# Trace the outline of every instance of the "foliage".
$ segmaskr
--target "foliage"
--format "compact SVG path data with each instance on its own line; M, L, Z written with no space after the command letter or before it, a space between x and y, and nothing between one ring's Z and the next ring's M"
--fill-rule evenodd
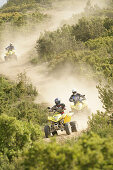
M31 101L37 94L37 92L35 88L33 88L31 84L27 84L25 80L24 81L22 75L20 75L20 77L21 79L15 84L11 82L5 78L4 77L0 77L0 114L4 112L6 108L7 111L11 106L13 104L18 101L19 101L23 98L31 97Z
M0 120L0 148L1 164L1 168L6 169L4 168L8 167L8 169L15 169L15 168L18 164L18 162L16 166L16 162L13 160L16 156L17 157L21 158L21 155L23 151L23 149L30 147L33 141L40 139L42 136L42 131L40 128L39 124L42 124L41 125L47 121L47 111L44 107L43 105L34 104L33 101L37 95L37 93L36 89L35 89L27 78L25 74L18 74L18 79L16 83L12 82L6 78L2 76L0 78L0 115L1 113ZM10 161L14 161L12 163L8 162Z
M42 106L38 104L34 104L33 101L37 95L37 91L36 90L32 85L33 84L29 83L25 74L21 74L19 75L18 76L18 80L16 84L15 84L11 82L5 78L4 77L0 77L0 114L6 114L10 116L16 117L19 120L30 122L41 124L45 123L47 120L47 111L43 105Z
M113 138L113 118L112 120L113 116L113 91L112 86L109 85L111 84L107 85L103 87L102 86L102 85L97 86L97 87L99 91L99 97L103 104L104 110L105 108L105 113L98 111L97 110L97 114L93 114L91 118L89 118L88 126L88 130L89 132L92 131L102 137L109 137L109 136Z
M6 8L7 7L4 8L3 6L1 10L0 8L1 13L10 13L19 12L23 12L24 13L28 11L26 10L32 10L35 6L35 4L22 4L20 5L16 6L18 5L14 6L10 6Z
M92 40L87 41L84 45L84 48L82 48L82 46L80 51L80 46L78 46L78 51L77 49L77 45L76 48L75 46L76 50L68 50L61 53L57 53L57 55L52 55L52 54L49 56L46 55L44 59L49 60L50 60L49 65L51 67L52 71L58 68L62 68L62 65L64 65L67 63L71 63L72 67L73 65L73 70L74 70L80 74L81 73L86 76L91 77L97 80L101 79L106 78L106 80L110 80L113 81L113 59L112 61L113 53L113 38L108 36L109 37L102 37ZM87 68L86 70L86 66L87 64ZM43 52L44 54L44 49ZM42 58L44 57L43 55ZM93 75L92 73L93 70Z
M111 84L107 85L104 87L98 86L99 94L100 94L100 98L103 104L103 106L108 113L112 113L113 115L113 91L112 86L109 85Z
M21 26L26 25L30 20L31 24L34 22L35 22L35 24L45 20L46 19L48 19L48 16L46 14L42 13L41 6L40 8L40 3L44 2L45 1L25 0L8 0L8 1L0 10L0 22L1 24L6 23L10 23L14 26ZM47 4L49 2L48 0Z
M78 68L77 65L79 65L80 71L84 73L84 65L86 65L90 68L89 70L93 69L94 74L93 78L94 76L97 79L104 77L113 81L113 64L112 60L113 54L113 48L112 27L112 19L107 20L107 18L104 20L97 18L93 18L90 20L86 20L85 18L81 18L83 19L79 20L78 24L73 26L68 26L64 25L62 28L57 30L58 31L51 32L47 32L43 35L41 36L37 42L37 46L36 47L38 52L41 59L41 60L48 61L52 69L56 69L60 65L64 64L67 62L69 62L74 65ZM97 27L98 26L100 30L100 35ZM79 40L83 41L87 41L84 43L79 41ZM102 35L105 35L105 37L102 37ZM78 36L79 38L76 37Z
M50 32L45 32L45 34L41 36L37 42L37 46L36 47L39 54L42 59L43 56L44 60L46 56L47 58L45 59L50 60L51 60L56 53L56 55L67 50L72 50L70 49L76 50L84 48L83 44L79 42L76 42L75 38L72 36L71 35L72 31L72 27L70 26L66 26L65 24L62 28L57 30L58 31Z
M12 24L12 25L21 26L22 26L28 23L28 21L36 22L37 23L44 20L45 19L47 19L47 15L45 14L43 14L39 12L34 12L27 14L26 14L19 12L11 12L7 13L0 13L0 21L1 25L3 23L8 23L8 22Z
M2 113L6 114L7 112L7 115L15 117L19 120L30 122L34 123L35 124L39 124L41 125L47 122L47 118L48 114L46 113L48 113L44 106L42 105L32 103L34 102L28 101L23 100L23 101L15 103L7 110L6 108L5 111Z
M88 135L83 135L78 141L78 142L70 146L69 144L59 145L53 142L49 144L46 145L41 143L35 143L28 151L25 155L25 158L23 164L24 165L24 169L39 169L52 170L55 168L59 170L64 169L80 170L81 169L112 169L113 164L112 163L113 150L112 147L113 142L111 138L105 139L106 138L101 138L97 135L93 133L92 133Z
M2 170L9 169L10 165L8 157L5 155L3 155L0 151L0 170Z
M89 20L88 20L84 18L83 18L79 20L78 25L77 23L74 27L73 25L73 30L72 34L75 36L76 40L80 40L85 42L86 41L90 39L94 39L100 36L103 36L105 33L105 29L103 25L103 20L99 18L92 18Z
M15 119L16 118L5 116L7 115L4 115L0 116L0 148L0 152L4 154L5 155L7 155L9 160L11 160L13 156L17 156L22 150L23 148L28 146L28 145L32 143L32 141L36 140L37 139L41 136L41 132L39 127L38 125L34 126L32 124L24 123Z
M3 9L8 7L15 6L23 5L24 3L24 5L29 4L31 5L36 3L41 4L46 4L46 6L49 2L49 4L53 1L51 0L8 0L8 1L3 7Z
M97 113L92 115L92 118L89 118L88 127L89 129L88 130L93 132L97 134L101 137L113 137L113 127L111 123L110 122L110 118L107 114L107 113L100 112L98 111Z

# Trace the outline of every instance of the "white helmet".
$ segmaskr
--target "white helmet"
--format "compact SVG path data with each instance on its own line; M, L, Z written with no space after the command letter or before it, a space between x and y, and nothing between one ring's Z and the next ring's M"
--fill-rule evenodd
M72 93L77 93L77 91L78 90L74 89L73 88Z

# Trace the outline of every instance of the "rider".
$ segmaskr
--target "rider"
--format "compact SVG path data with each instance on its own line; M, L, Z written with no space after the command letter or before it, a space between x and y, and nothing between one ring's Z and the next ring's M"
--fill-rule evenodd
M51 111L56 111L60 113L60 114L64 114L65 106L65 104L63 102L62 104L59 98L57 98L53 101L55 101L55 105L51 108Z
M82 100L85 96L86 95L82 95L76 92L78 91L75 89L73 89L72 92L72 94L70 98L69 99L70 102L74 102L75 105L78 101L82 102Z
M6 49L7 51L11 51L14 50L14 47L12 43L10 43L10 44Z

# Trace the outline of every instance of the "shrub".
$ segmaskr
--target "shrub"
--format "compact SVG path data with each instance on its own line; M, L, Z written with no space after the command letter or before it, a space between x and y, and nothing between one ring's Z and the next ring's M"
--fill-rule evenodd
M24 147L28 147L32 142L38 139L41 135L41 131L38 125L34 126L31 124L30 124L16 120L16 118L12 117L8 117L7 115L4 115L0 116L0 152L7 156L10 161L13 157L13 156L17 156L22 150Z
M98 86L98 88L99 91L101 102L102 100L103 106L108 113L113 113L113 91L112 86L109 85L111 84L104 86L106 87Z
M90 39L94 39L96 38L104 35L106 30L105 31L105 27L103 25L103 20L99 18L92 18L89 20L85 18L83 18L79 20L78 24L77 24L73 26L73 30L72 34L75 36L76 40L79 40L84 42Z
M16 104L12 105L12 107L7 110L7 108L3 113L8 115L11 116L16 117L17 121L18 120L24 121L31 122L34 124L39 124L41 125L47 122L47 119L48 113L46 108L45 110L45 106L37 104L32 103L34 102L28 101L24 101L23 99L23 101L15 103Z
M60 145L56 143L53 142L49 144L37 143L34 144L28 151L25 155L23 163L23 169L30 169L34 170L35 169L39 170L37 169L43 170L41 169L49 170L53 170L55 169L60 170L64 169L66 170L70 169L74 170L87 169L112 169L112 162L113 150L112 146L113 142L111 138L106 139L104 138L102 139L97 135L93 133L88 134L90 135L83 135L76 143L72 145L66 144Z
M89 118L88 125L88 130L93 132L97 134L101 137L113 137L113 127L111 123L110 122L110 118L107 114L107 113L100 112L98 111L97 113L92 115L92 118Z
M69 50L74 49L72 50L77 50L84 49L84 44L80 42L77 42L73 36L71 35L72 31L72 27L67 25L68 26L64 25L62 28L57 30L58 31L50 32L46 32L43 36L42 34L37 42L37 46L36 47L40 57L41 58L44 60L50 61L54 56L54 55L58 55L60 53L67 51L67 49Z

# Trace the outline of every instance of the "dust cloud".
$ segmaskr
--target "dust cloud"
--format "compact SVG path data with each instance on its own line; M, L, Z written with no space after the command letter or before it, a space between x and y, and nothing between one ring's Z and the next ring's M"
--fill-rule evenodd
M43 65L33 67L32 65L28 64L24 65L17 63L11 62L13 63L3 63L1 68L3 74L11 78L9 79L15 80L17 75L18 74L22 72L26 72L27 77L29 78L32 83L37 89L40 95L36 98L35 103L45 103L50 107L54 105L54 99L58 97L59 99L60 97L61 102L65 103L66 107L66 111L64 112L68 112L71 111L70 106L69 97L70 97L72 93L72 89L75 88L77 89L78 93L84 94L86 97L88 105L88 111L81 113L76 114L73 118L77 123L78 125L78 130L81 130L86 128L87 126L88 116L91 116L92 113L96 113L97 110L102 110L102 104L99 99L98 96L98 91L96 88L97 83L95 81L91 80L87 80L84 76L85 75L80 76L75 73L73 75L73 72L72 67L68 65L68 67L63 66L64 70L63 68L60 75L58 70L58 75L56 72L56 76L48 74L48 68L47 64L41 64Z
M68 65L67 67L63 66L63 68L61 72L61 74L57 73L56 77L51 75L52 76L46 76L41 79L43 81L39 82L38 82L37 86L42 96L42 101L40 99L40 102L42 102L48 103L50 107L54 105L54 99L58 97L59 99L60 97L61 102L65 103L66 107L66 111L64 112L68 112L71 111L70 107L71 103L69 101L69 97L71 96L73 87L74 88L76 88L78 93L83 94L85 95L87 100L88 106L88 110L87 110L82 113L76 113L78 114L74 115L73 120L77 122L78 126L78 129L81 130L87 128L88 115L89 116L93 115L92 114L92 113L96 113L97 110L103 110L102 105L98 97L98 91L96 87L97 83L95 81L91 80L89 80L82 75L81 76L76 74L77 73L73 73L73 69L72 66ZM36 101L37 102L39 102L39 101L38 97Z
M61 74L58 72L57 76L48 75L48 68L47 63L42 64L37 66L33 66L28 62L29 60L29 52L33 49L36 44L36 42L39 37L41 33L44 33L44 31L50 31L54 30L58 28L62 22L62 20L70 18L73 14L75 14L79 13L83 11L87 1L82 1L84 0L78 1L79 0L75 1L74 0L70 1L67 1L67 3L58 3L54 3L53 6L55 10L46 11L49 15L53 15L52 16L51 22L38 25L35 25L33 29L27 28L30 29L26 33L22 30L14 30L10 25L5 28L2 35L2 41L3 39L2 47L3 49L11 42L15 45L16 53L18 57L18 61L13 62L13 61L5 63L6 62L0 63L0 74L3 74L7 76L12 80L16 80L17 74L22 73L20 72L25 72L26 74L30 79L33 85L37 88L39 92L39 96L36 100L35 102L40 103L47 103L51 106L54 105L54 100L57 96L58 97L60 98L62 102L66 104L67 111L71 110L70 109L69 97L70 97L73 88L76 88L79 93L84 94L85 94L88 102L88 106L91 111L90 116L93 111L95 114L96 110L98 110L102 109L101 103L100 102L98 98L98 92L96 88L96 82L83 79L78 75L74 74L73 76L72 72L72 68L69 66L65 68L64 69ZM83 115L75 116L75 119L78 123L79 129L86 128L87 125L88 115L86 114ZM4 49L2 52L2 60L4 60ZM60 9L58 5L59 5L60 4Z

